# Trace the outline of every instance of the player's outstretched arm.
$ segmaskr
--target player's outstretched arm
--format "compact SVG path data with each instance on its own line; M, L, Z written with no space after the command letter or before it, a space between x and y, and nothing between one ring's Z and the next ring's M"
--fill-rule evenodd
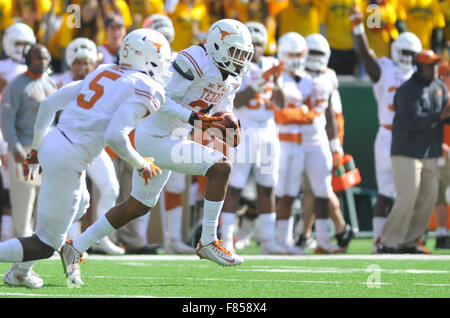
M82 81L77 81L66 85L55 92L42 101L38 112L37 117L34 128L34 134L33 138L32 149L38 150L41 142L47 133L50 127L53 122L57 112L65 108L71 101L75 100L80 90Z
M363 14L358 10L360 9L356 7L351 10L349 16L352 23L352 30L354 37L356 46L364 65L365 70L368 75L373 83L377 83L381 76L381 70L377 62L377 58L374 52L370 49L366 35L364 30L363 19Z

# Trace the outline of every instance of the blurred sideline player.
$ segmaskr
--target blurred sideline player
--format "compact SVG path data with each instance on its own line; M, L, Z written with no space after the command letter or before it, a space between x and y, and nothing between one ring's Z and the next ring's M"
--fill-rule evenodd
M282 82L282 89L285 96L285 106L282 110L275 109L275 119L277 124L281 150L278 174L279 178L275 193L277 200L277 243L291 254L303 254L303 250L294 246L294 241L292 237L293 227L292 205L295 199L299 194L305 157L303 152L301 128L301 124L311 124L314 118L313 113L309 111L305 104L307 99L311 97L313 87L312 78L304 69L308 49L304 37L295 32L289 32L282 35L278 41L277 57L285 66L285 70L281 76Z
M313 89L311 101L308 105L310 111L314 116L313 122L302 126L301 129L304 155L305 157L304 170L308 177L314 197L315 226L318 245L314 252L319 253L341 253L345 250L331 242L328 231L328 220L330 213L330 203L333 192L331 184L332 170L336 169L342 162L343 151L339 141L337 124L332 105L332 96L338 85L337 77L334 71L327 68L330 55L330 48L326 39L321 34L311 34L306 37L308 52L306 63L306 70L311 76L313 80Z
M158 172L159 168L155 166L151 158L145 158L135 151L131 145L128 135L142 117L155 113L164 101L164 91L162 74L166 74L170 64L170 47L165 38L158 32L146 29L140 29L129 33L123 42L121 53L121 66L110 64L101 65L83 80L68 84L47 98L40 106L36 123L32 149L24 165L24 177L33 179L40 164L45 174L39 195L37 215L37 228L32 237L15 238L0 243L0 261L14 264L2 279L9 285L36 288L43 286L43 281L31 268L35 260L47 258L53 255L54 250L59 250L64 243L67 233L73 221L85 213L89 203L89 194L86 187L85 176L86 166L97 156L107 144L126 161L137 170L136 175L147 182ZM64 109L55 128L48 131L57 111ZM62 259L65 250L60 251ZM79 285L83 283L75 281Z
M275 239L276 221L274 188L278 179L278 169L280 150L275 121L271 103L276 102L282 107L284 102L283 94L273 79L281 74L277 58L263 56L268 40L265 26L258 22L248 22L246 25L250 31L255 52L248 73L243 77L242 84L234 99L235 112L239 119L244 133L244 141L235 149L236 158L229 182L229 186L221 215L221 236L227 249L233 249L233 238L236 212L239 207L241 192L247 183L248 177L252 169L257 185L257 204L259 215L259 238L262 254L287 254L286 250L277 245Z
M25 47L36 43L36 38L32 29L28 25L18 22L9 26L4 32L2 39L2 46L7 58L0 61L0 100L1 94L6 85L8 84L19 75L26 72L27 66L24 62L24 55ZM7 145L0 130L0 143L2 186L4 192L1 194L3 202L1 217L1 234L0 241L11 238L13 235L12 231L13 227L10 211L8 215L4 214L7 209L5 209L9 204L4 201L9 201L9 190L8 158L7 154L8 152Z
M172 172L167 182L165 190L165 205L167 228L164 239L164 249L167 254L191 254L195 252L194 248L183 243L182 238L182 217L183 213L182 200L182 195L186 188L186 182L185 175L177 172ZM144 20L144 27L156 30L163 34L171 45L173 41L175 33L172 21L169 17L161 14L153 14ZM172 51L173 60L175 60L177 52Z
M135 138L136 148L143 155L152 155L162 169L162 173L150 180L148 184L139 178L138 171L134 169L132 193L129 199L110 210L72 242L66 242L61 251L63 262L69 274L71 281L79 285L81 281L79 265L82 253L100 238L113 232L128 222L148 212L150 208L155 206L172 170L181 173L193 175L205 175L208 179L205 194L202 224L202 233L195 252L200 258L207 259L225 266L239 265L243 262L242 258L226 249L217 238L217 226L232 167L231 162L220 152L201 145L187 138L194 125L198 125L203 131L213 127L220 133L227 132L223 125L214 123L226 118L207 115L210 111L214 114L219 111L231 112L235 93L240 84L242 75L246 73L253 54L253 47L248 29L237 20L223 19L211 25L208 31L207 40L204 46L193 45L179 53L171 68L172 76L166 88L166 101L156 114L143 121L136 130ZM231 146L236 146L239 142L239 126L235 125L232 138L223 138Z
M304 172L302 180L301 190L303 194L302 207L302 213L301 218L297 224L295 231L295 237L297 238L296 245L304 250L310 249L314 249L317 247L317 243L312 236L312 229L315 217L314 214L314 197L308 177ZM330 217L334 224L338 246L346 249L350 241L355 236L350 226L346 224L341 211L339 197L333 192L330 198ZM331 103L336 119L338 126L339 139L341 146L343 145L344 129L344 120L342 112L342 107L339 92L336 88L333 93Z
M387 217L390 212L394 202L396 194L392 173L391 156L390 158L392 135L392 124L395 113L393 103L395 93L399 86L409 79L413 73L413 57L420 52L422 48L421 43L417 36L409 32L403 32L391 43L391 58L387 57L377 58L374 53L370 48L365 33L362 19L362 15L359 10L353 9L350 15L353 27L353 32L355 40L355 44L358 50L366 72L369 76L373 84L373 89L378 107L378 117L380 126L378 130L374 145L375 161L375 169L378 192L377 199L373 209L373 243L372 252L376 251L376 242L381 233Z
M87 175L97 188L96 208L93 210L97 213L93 217L95 220L106 213L109 209L115 205L119 192L119 185L112 161L104 149L99 156L95 157L91 164L86 167L86 171ZM97 63L98 53L95 43L87 38L80 37L73 40L68 46L65 51L66 62L70 70L62 74L53 76L59 88L74 81L83 80L89 73L93 71ZM92 247L92 251L115 255L124 254L123 249L115 245L111 241L108 237L104 237ZM79 220L75 220L67 236L70 239L80 234L81 229L81 225Z

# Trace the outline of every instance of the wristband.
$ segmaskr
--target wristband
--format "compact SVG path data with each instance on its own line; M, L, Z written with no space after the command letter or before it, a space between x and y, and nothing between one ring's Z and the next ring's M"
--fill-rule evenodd
M358 23L353 29L352 31L354 35L361 35L365 32L363 23Z

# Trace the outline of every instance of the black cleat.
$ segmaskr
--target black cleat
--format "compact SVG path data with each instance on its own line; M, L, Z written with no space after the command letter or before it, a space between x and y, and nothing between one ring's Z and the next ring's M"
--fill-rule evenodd
M435 248L438 249L450 249L450 237L448 236L437 236L436 239L436 243Z
M347 249L348 246L350 242L355 236L353 231L350 225L346 224L343 232L339 233L336 234L335 237L337 240L338 246L342 248Z

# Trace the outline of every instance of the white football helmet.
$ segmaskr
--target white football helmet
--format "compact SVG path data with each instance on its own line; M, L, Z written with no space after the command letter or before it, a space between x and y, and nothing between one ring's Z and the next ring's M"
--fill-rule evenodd
M87 58L91 60L94 65L97 61L98 57L96 44L88 38L79 37L70 42L66 49L65 54L67 64L70 68L75 60L75 59L80 58Z
M26 50L26 46L30 46L36 43L36 38L32 29L27 25L23 23L17 22L8 27L5 31L3 35L3 39L2 44L5 51L6 55L15 61L23 64L24 52ZM23 42L27 45L16 45L17 42Z
M280 61L284 61L286 70L292 72L304 69L308 48L305 39L299 34L295 32L288 32L281 36L278 41L278 45L277 56ZM296 56L293 55L296 54Z
M253 43L257 43L261 44L265 51L268 43L268 36L267 31L264 25L261 23L253 21L250 21L245 24L249 30L251 35L252 41Z
M391 56L393 61L397 65L406 73L413 70L413 64L415 57L422 49L421 41L419 39L416 35L410 32L403 32L395 39L391 45ZM409 50L410 54L405 54ZM414 54L410 53L413 52Z
M152 14L144 20L143 25L144 28L154 29L154 30L158 31L164 35L170 44L172 43L174 39L175 33L174 27L171 19L167 16L160 14Z
M321 72L326 70L330 56L331 52L330 47L327 40L323 35L317 33L315 34L311 34L306 37L306 41L309 52L306 59L306 67L311 70ZM311 54L310 55L311 51L320 52L320 54Z
M144 72L148 74L157 81L165 85L165 80L173 74L169 70L171 63L171 48L166 38L159 32L155 30L142 28L133 31L127 34L122 42L119 54L119 65L122 67Z
M235 76L243 76L248 70L254 52L251 35L247 27L242 23L233 19L222 19L211 25L208 31L205 47L207 52L211 57L217 66Z

